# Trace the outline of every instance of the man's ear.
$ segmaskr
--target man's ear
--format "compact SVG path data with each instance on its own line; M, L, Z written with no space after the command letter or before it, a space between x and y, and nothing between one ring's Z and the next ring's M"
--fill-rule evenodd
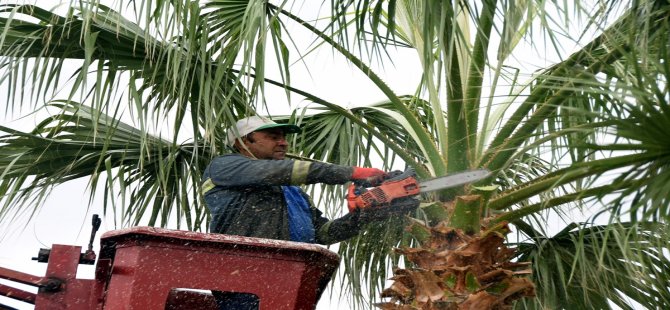
M233 145L233 148L239 151L246 149L246 139L247 138L244 137L236 139Z
M256 141L253 135L254 135L254 132L252 132L246 135L242 138L244 141L248 141L250 143L255 143Z
M255 157L249 149L245 143L250 142L248 138L248 136L246 136L235 140L233 147L239 153L248 157L255 158Z

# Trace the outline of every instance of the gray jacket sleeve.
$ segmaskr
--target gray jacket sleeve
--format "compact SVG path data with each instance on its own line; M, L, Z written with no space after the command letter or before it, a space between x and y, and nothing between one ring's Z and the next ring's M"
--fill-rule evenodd
M337 219L323 221L317 226L316 233L316 243L328 245L346 240L355 236L360 232L364 224L360 219L358 212L354 213L349 213Z
M314 220L316 231L316 242L322 244L332 244L349 239L360 233L366 224L380 221L384 221L392 217L403 217L415 211L419 205L419 201L413 198L410 197L394 200L390 206L382 208L374 208L367 210L357 210L341 217L330 221L324 218Z
M291 160L271 160L253 159L237 154L219 156L213 160L205 173L214 186L233 187L287 185L295 185L321 183L330 184L342 184L350 181L353 167L305 161Z

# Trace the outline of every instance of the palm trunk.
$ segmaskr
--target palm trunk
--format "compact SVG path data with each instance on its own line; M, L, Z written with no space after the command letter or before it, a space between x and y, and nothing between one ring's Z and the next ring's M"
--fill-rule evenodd
M395 269L392 285L382 292L382 297L390 300L376 304L377 308L388 310L411 309L509 309L517 299L534 296L534 284L526 276L531 273L529 263L515 263L510 261L514 256L515 250L505 247L505 235L510 232L507 223L500 223L482 230L479 219L484 200L480 195L457 196L454 202L430 205L426 210L432 214L449 214L434 225L414 221L406 229L415 236L419 243L419 247L396 250L406 258L407 269Z

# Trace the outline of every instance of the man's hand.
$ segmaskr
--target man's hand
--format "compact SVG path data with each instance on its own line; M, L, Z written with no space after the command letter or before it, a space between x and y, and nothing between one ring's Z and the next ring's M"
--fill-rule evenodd
M355 181L360 183L366 187L371 187L380 185L387 177L387 173L379 169L375 168L358 167L354 167L351 179Z

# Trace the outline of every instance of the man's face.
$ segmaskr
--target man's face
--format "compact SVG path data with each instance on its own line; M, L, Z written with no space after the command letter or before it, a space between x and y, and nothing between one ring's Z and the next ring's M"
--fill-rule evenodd
M256 131L247 136L243 141L246 148L242 147L239 148L242 154L247 156L252 155L258 159L284 159L288 148L288 144L285 138L284 130L278 129L267 129L269 130Z

